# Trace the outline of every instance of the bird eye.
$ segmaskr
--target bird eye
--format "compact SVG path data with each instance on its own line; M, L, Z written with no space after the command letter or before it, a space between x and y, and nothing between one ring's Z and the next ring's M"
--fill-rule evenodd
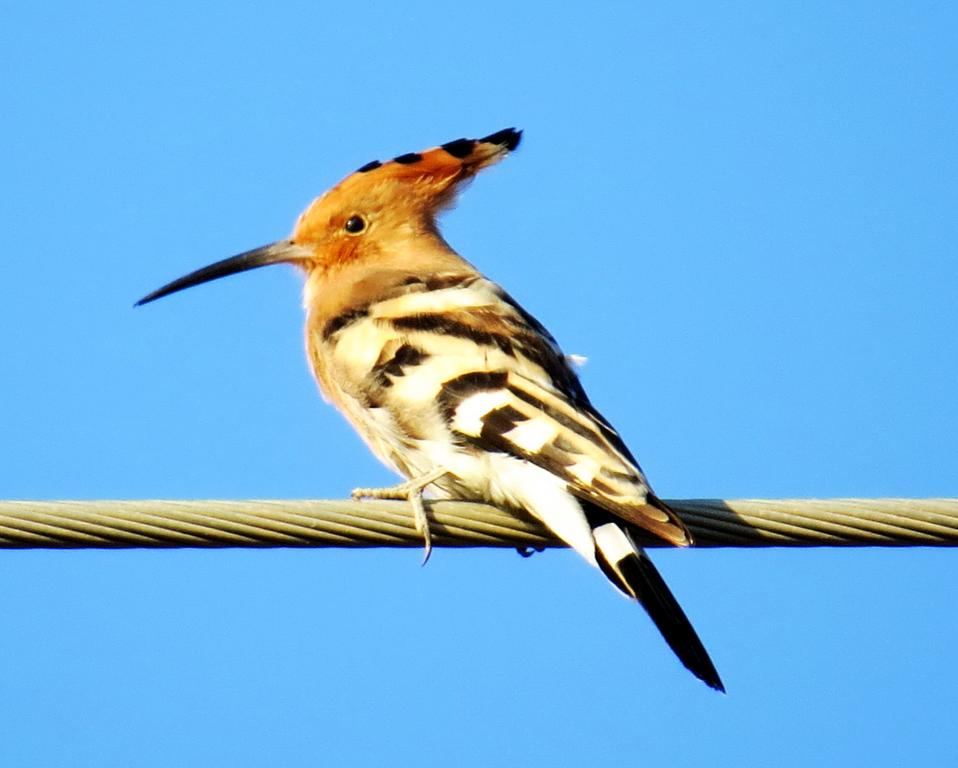
M357 234L362 232L366 227L366 222L363 217L357 215L353 215L345 222L344 227L345 231L351 234Z

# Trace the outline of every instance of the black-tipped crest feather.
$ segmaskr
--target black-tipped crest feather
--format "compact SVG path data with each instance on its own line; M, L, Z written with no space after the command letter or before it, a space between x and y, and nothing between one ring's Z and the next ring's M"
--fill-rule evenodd
M504 147L507 151L512 151L516 149L521 141L522 131L511 127L496 132L480 139L481 142L494 144Z

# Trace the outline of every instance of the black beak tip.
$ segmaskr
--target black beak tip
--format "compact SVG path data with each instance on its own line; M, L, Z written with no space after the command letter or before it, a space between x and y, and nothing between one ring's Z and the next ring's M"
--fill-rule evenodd
M153 292L143 297L138 300L133 304L133 309L144 305L150 303L160 297L157 292Z

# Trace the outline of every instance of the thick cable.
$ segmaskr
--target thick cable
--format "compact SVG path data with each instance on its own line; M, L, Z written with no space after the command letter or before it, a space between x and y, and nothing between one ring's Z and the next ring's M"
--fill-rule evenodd
M422 537L416 532L408 503L388 501L249 500L245 501L201 500L116 500L108 501L0 501L0 548L347 547L422 547ZM666 502L688 523L698 547L914 546L953 546L958 544L958 499L842 499L742 500L670 500ZM562 546L547 530L527 516L476 503L439 501L426 503L435 546L540 548ZM642 542L652 547L662 543L649 540Z

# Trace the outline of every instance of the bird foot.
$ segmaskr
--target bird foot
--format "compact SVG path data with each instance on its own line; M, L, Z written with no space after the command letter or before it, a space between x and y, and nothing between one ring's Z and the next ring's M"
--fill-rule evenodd
M446 469L438 468L394 486L383 488L355 488L351 494L354 499L372 498L376 499L407 500L412 506L415 529L424 539L424 555L421 565L425 566L431 556L432 548L432 538L428 520L422 496L425 487L448 473Z

